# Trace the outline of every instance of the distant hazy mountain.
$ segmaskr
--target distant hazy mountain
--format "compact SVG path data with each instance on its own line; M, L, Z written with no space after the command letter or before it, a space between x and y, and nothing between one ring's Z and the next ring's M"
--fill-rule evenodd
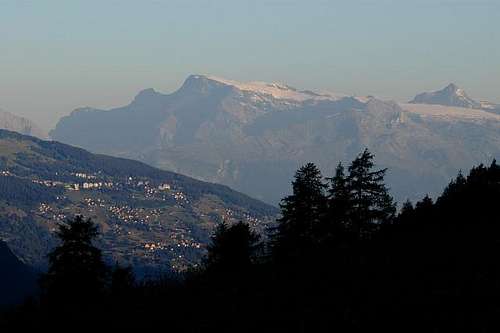
M51 134L52 138L97 152L137 159L167 170L177 171L200 179L222 183L253 196L275 204L290 190L290 181L294 172L300 165L310 161L317 163L327 175L331 174L339 161L348 161L366 147L373 151L380 166L389 168L388 181L398 199L421 197L427 193L435 194L461 169L466 169L479 162L489 162L492 158L500 156L500 115L473 109L419 104L399 104L371 98L362 98L302 91L283 84L243 83L207 76L195 75L189 77L178 91L171 94L162 94L151 89L141 91L129 105L112 110L80 109L61 119ZM445 91L451 95L462 95L453 85Z
M9 305L23 301L23 299L35 291L36 287L36 276L34 271L23 263L11 252L6 243L0 240L0 306Z
M23 134L34 136L41 138L47 138L48 134L40 128L34 123L30 120L13 114L0 109L0 129L4 129L14 131Z
M82 149L55 142L46 141L0 129L0 238L6 242L15 254L28 264L43 268L47 254L55 243L54 232L59 224L79 213L92 218L98 223L102 234L98 242L109 263L121 262L139 268L181 269L199 260L203 254L215 226L222 221L232 222L245 221L261 232L276 217L277 209L221 185L207 183L174 173L157 169L136 161L92 154Z
M438 105L459 107L468 108L474 108L479 109L481 106L481 104L472 99L466 94L464 90L452 83L443 89L438 91L432 92L425 92L417 95L410 103L417 104L431 104Z
M424 104L439 105L457 107L477 109L481 109L488 111L496 112L500 113L500 105L484 101L477 101L469 97L464 90L453 84L451 84L441 90L433 92L426 92L419 94L411 101L408 103L417 104Z

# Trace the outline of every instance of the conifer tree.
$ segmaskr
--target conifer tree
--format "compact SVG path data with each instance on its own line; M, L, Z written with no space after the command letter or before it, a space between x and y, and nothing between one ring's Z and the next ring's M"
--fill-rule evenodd
M426 195L425 197L416 204L415 209L417 212L424 211L430 211L433 207L434 204L432 198L429 197L429 195Z
M239 222L230 226L225 223L219 224L212 238L212 242L208 248L208 255L205 263L208 271L215 272L213 271L226 273L231 272L235 273L244 271L249 268L254 261L259 244L259 235L252 231L247 223Z
M349 219L350 228L358 238L364 238L369 237L376 228L382 223L390 221L394 216L396 208L392 198L389 193L387 188L384 183L385 174L387 169L373 170L374 166L373 160L374 156L366 149L349 165L349 174L347 178L348 187L350 192L351 200Z
M323 178L319 169L312 163L308 163L297 171L293 182L292 183L293 193L289 196L283 199L281 205L282 216L278 221L278 225L273 242L273 255L278 258L287 260L303 256L305 252L309 251L316 245L315 236L325 215L326 209L326 199L325 192L326 186L323 182Z
M323 238L329 241L339 237L347 227L351 202L351 195L346 176L344 166L340 162L336 168L334 177L328 178L329 182L328 196L327 213L323 225L322 232L324 233Z
M408 215L413 214L414 208L412 202L409 200L407 200L403 205L401 210L400 215Z
M101 251L93 245L93 240L98 236L98 229L90 219L84 220L82 216L76 216L74 220L70 220L65 224L60 224L59 229L56 234L61 242L49 255L49 265L48 272L42 276L41 283L45 298L52 304L69 308L72 306L82 306L96 302L101 295L105 287L106 271L106 267L103 261Z

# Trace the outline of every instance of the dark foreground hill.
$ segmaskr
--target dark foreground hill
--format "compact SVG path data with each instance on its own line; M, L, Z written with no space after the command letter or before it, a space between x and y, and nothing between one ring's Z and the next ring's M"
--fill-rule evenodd
M277 209L223 186L199 181L176 173L159 170L139 162L90 153L84 150L56 142L46 141L0 129L0 239L4 240L16 255L29 265L42 268L46 263L46 255L55 243L53 235L56 225L77 214L82 214L98 223L102 236L99 240L99 245L104 251L106 261L132 265L137 267L181 270L197 262L205 251L205 246L214 227L222 221L246 221L258 230L274 219Z
M6 305L22 301L24 297L30 295L35 290L36 282L36 277L34 271L20 261L10 250L4 242L0 241L0 307Z

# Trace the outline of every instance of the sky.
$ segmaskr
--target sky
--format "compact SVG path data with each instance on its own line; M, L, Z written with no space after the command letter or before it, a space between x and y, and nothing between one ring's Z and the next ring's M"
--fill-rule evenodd
M362 95L371 95L405 102L419 92L440 89L452 81L464 88L471 97L500 102L500 0L351 0L347 1L295 0L120 0L58 0L0 0L0 108L31 119L47 130L53 128L60 117L69 114L73 109L84 106L110 108L128 104L140 90L151 87L166 94L175 91L189 74L208 74L236 80L281 82L303 89Z

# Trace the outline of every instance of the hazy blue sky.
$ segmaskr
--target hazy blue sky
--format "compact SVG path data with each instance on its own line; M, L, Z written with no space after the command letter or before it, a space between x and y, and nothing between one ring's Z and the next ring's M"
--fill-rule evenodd
M59 117L80 106L111 107L128 103L139 90L150 86L162 92L170 92L179 87L186 76L192 73L211 74L239 80L256 80L284 82L301 88L326 90L363 95L372 94L391 99L407 100L417 92L436 89L450 82L460 84L474 97L500 102L500 0L352 0L348 1L290 0L238 0L120 1L62 0L10 1L0 0L0 108L29 117L47 128L51 128Z

